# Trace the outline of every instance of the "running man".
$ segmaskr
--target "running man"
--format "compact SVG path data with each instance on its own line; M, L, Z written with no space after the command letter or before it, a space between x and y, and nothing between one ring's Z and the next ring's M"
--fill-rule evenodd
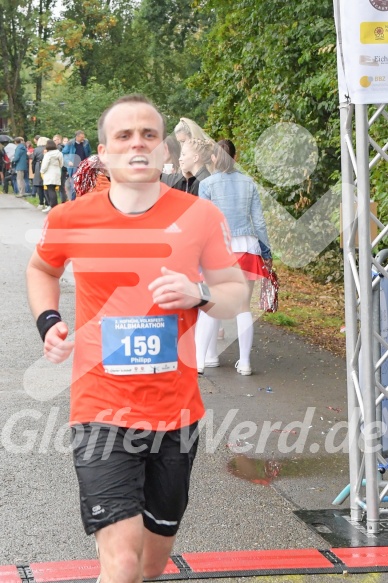
M74 462L79 482L82 520L87 534L95 534L99 549L102 583L138 583L145 577L153 578L163 573L188 501L189 478L197 447L197 424L205 412L198 386L194 339L194 328L199 308L218 318L235 318L247 296L246 283L231 251L225 218L213 204L159 183L165 157L163 116L143 95L130 95L119 99L104 112L99 121L99 157L109 172L111 183L104 193L79 198L71 205L57 205L48 216L41 239L30 261L27 271L29 302L44 344L44 354L52 363L60 363L69 357L74 347L70 416L73 434ZM60 278L68 261L73 263L76 287L75 342L68 340L68 327L59 314ZM200 268L208 287L201 283Z

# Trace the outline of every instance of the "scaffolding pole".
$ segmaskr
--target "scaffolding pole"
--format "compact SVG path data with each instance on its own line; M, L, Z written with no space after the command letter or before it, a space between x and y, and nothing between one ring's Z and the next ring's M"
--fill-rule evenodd
M363 439L365 462L367 525L367 531L376 534L379 530L379 499L377 485L377 463L376 452L377 440L376 435L375 374L375 368L373 358L373 324L372 301L372 257L370 223L370 191L368 122L366 105L355 105L356 134L357 172L357 206L359 249L360 308L360 326L361 348L360 384L362 392L364 408Z

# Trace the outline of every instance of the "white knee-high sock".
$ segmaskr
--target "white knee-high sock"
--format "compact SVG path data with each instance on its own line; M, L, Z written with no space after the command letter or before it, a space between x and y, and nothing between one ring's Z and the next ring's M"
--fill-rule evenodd
M238 334L240 357L240 364L245 365L250 365L250 355L252 347L253 341L253 320L251 312L245 312L237 315L237 322Z
M219 327L218 320L211 317L202 311L200 311L197 322L195 332L196 354L198 368L204 368L205 358L210 343L214 335L217 341L218 325Z
M220 321L216 320L218 324L217 330L213 332L211 336L206 354L205 361L210 360L215 360L218 358L217 343L218 337L218 333Z

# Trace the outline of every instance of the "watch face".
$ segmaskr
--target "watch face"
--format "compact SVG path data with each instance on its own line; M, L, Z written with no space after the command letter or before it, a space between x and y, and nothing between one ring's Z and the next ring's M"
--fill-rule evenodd
M207 285L206 284L201 282L201 283L198 284L200 291L202 300L210 301L211 297L211 294L209 289Z

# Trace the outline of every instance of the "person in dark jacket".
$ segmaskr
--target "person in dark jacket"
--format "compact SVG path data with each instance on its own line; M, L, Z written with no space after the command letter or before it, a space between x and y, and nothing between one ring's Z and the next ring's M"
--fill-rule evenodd
M211 156L213 148L213 141L206 139L201 139L191 138L183 143L179 160L181 169L183 174L180 178L172 187L192 194L198 197L199 185L202 180L210 176L207 166L211 166ZM188 178L184 175L191 174Z
M196 122L188 118L181 118L179 122L174 129L174 135L175 139L182 148L184 142L193 139L197 139L203 141L209 140L209 138ZM161 181L176 189L190 192L193 186L196 192L192 193L198 195L198 185L190 172L182 172L181 167L175 174L170 175L162 174ZM167 141L171 136L166 139L166 142L169 152L171 147ZM200 180L206 176L200 176Z
M75 201L76 193L74 186L73 176L77 170L80 163L87 158L91 156L91 148L89 143L85 136L85 134L81 129L75 133L75 138L69 141L64 147L62 151L64 158L64 165L67 169L67 171L71 185L71 199Z
M25 179L25 173L28 169L27 149L25 145L23 137L18 137L14 139L16 146L14 157L12 162L14 169L16 172L17 182L19 194L15 195L19 198L24 197L26 188Z
M33 184L39 197L39 204L37 208L42 211L46 206L50 206L48 200L45 196L43 185L43 180L41 174L41 164L43 159L45 147L49 138L40 136L37 142L37 146L34 150L32 158L32 171L34 174L33 180Z

